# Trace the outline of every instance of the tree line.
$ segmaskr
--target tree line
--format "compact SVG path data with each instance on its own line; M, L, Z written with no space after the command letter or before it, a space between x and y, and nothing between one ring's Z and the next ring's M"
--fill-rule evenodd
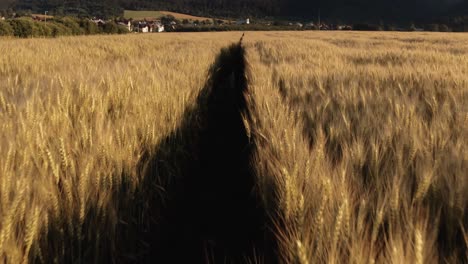
M37 37L52 37L65 36L82 35L105 34L121 34L128 33L128 29L124 26L119 25L111 21L101 25L99 25L88 19L83 19L68 17L55 18L45 21L37 21L30 18L21 17L19 18L8 19L3 21L0 20L0 36L13 36L22 38Z

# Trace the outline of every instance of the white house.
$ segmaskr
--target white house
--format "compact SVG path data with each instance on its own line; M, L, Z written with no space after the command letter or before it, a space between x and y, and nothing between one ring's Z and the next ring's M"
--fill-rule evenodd
M150 21L145 19L145 21L140 21L136 22L136 20L133 25L133 30L134 32L147 33L157 33L164 32L165 30L165 26L158 20L150 20Z
M133 31L132 30L132 25L131 21L128 21L126 26L127 26L129 32Z
M157 26L156 24L157 30L158 33L164 32L165 29L164 26L165 25L159 24Z
M100 19L91 19L90 21L94 22L96 25L100 25L101 26L106 24L106 22L104 20Z
M315 27L315 24L312 22L305 24L304 28L307 29L315 29L316 25Z

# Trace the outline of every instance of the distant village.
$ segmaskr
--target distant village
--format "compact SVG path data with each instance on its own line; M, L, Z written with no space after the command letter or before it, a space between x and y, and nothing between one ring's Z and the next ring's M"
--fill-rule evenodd
M178 27L185 26L185 27L190 26L194 27L198 26L207 25L221 25L225 24L228 25L232 24L239 25L250 25L250 20L249 18L236 21L235 23L230 22L226 22L222 20L210 20L208 19L200 21L198 20L187 20L187 19L180 21L172 17L164 17L161 19L152 18L136 19L120 19L115 22L121 26L125 26L129 32L142 33L159 33L167 31L176 31ZM90 20L99 26L103 26L110 21L106 21L102 19L97 19L95 18Z
M222 20L191 20L185 19L180 21L172 17L164 17L161 19L152 18L136 19L121 19L116 21L117 24L121 26L125 26L129 32L142 33L159 33L167 31L176 31L178 27L184 26L185 27L195 27L205 25L221 25L225 24L227 25L231 24L240 25L250 25L250 20L249 18L236 21L235 23L230 22L226 22ZM90 20L95 23L99 26L104 26L106 22L105 20L95 18Z
M120 29L125 29L129 32L140 33L155 33L181 31L198 31L251 30L351 30L374 31L449 31L446 25L426 25L423 27L418 27L413 25L405 27L401 27L386 25L362 24L332 24L324 22L303 22L253 20L249 18L235 20L207 19L198 20L190 19L177 19L170 15L157 18L150 17L137 19L130 19L120 18L109 20L98 18L87 19L91 22L95 24L100 28L104 28L108 24L118 25ZM35 21L40 22L46 22L55 18L46 14L33 14L29 16ZM13 19L11 18L0 17L0 20Z
M102 28L107 23L115 22L119 25L127 28L129 32L142 33L159 33L167 31L175 31L181 27L191 27L220 25L229 26L238 26L253 25L255 24L266 27L272 27L279 26L305 30L353 30L352 25L339 25L323 23L317 23L311 22L307 23L293 22L263 22L252 23L250 18L241 19L234 21L221 20L217 19L195 20L191 20L185 19L181 21L178 20L173 17L163 17L160 19L152 18L148 17L143 19L128 19L106 20L95 18L89 20ZM37 21L43 21L54 18L51 16L41 15L32 15L32 18Z
M445 30L433 29L433 27L428 27L424 28L411 25L407 27L389 26L370 24L336 24L324 22L296 22L274 21L253 21L249 18L241 19L234 21L216 19L194 20L185 19L181 20L169 17L164 17L160 19L150 18L130 20L122 19L116 21L117 25L125 26L129 32L142 33L158 33L168 31L181 31L206 27L222 27L227 30L231 29L237 29L243 26L247 29L260 30L314 30L333 31L337 30L342 31L360 30L365 31L449 31ZM100 19L92 19L93 22L101 26L107 22Z
M122 19L117 21L117 24L121 26L125 26L129 32L142 33L160 33L166 31L176 31L177 29L182 27L187 28L205 26L237 26L256 25L273 28L276 26L280 26L294 28L300 30L353 30L352 25L339 25L323 23L318 24L313 22L306 23L294 22L285 22L281 23L269 22L264 22L252 23L250 18L242 19L236 21L214 20L185 20L179 21L175 19L164 19L147 18L138 20L129 19L131 20ZM99 26L102 26L107 22L101 19L92 19L91 21L95 23Z
M128 20L118 21L117 24L123 26L127 27L127 28L129 32L146 33L159 33L164 32L166 27L172 27L176 25L176 22L173 21L165 25L160 20L152 19L146 19L142 21L138 21ZM105 23L106 22L100 19L98 20L91 20L96 24L100 25Z

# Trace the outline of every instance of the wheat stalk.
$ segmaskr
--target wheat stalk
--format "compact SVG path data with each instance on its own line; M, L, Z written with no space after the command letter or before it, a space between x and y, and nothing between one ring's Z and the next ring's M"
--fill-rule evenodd
M365 214L366 208L367 203L365 199L362 199L360 203L357 219L357 229L358 233L360 233L364 231L364 221L366 213Z
M371 238L371 245L372 245L376 242L380 227L383 220L384 212L384 208L382 207L377 213L376 218L374 221Z
M347 205L348 202L347 199L345 199L342 204L339 208L335 223L335 228L334 230L332 244L333 248L337 248L338 241L342 232L343 219Z
M24 195L26 194L27 190L28 189L26 184L22 181L20 181L19 186L20 187L17 195L14 199L12 204L8 211L8 212L2 224L2 228L0 232L0 252L4 252L4 244L6 240L10 238L11 233L14 222L14 218L16 214L17 209L19 206L21 202L23 202Z
M38 231L39 224L40 212L38 208L36 208L38 207L34 208L34 212L31 219L26 226L26 233L24 241L26 248L24 256L23 263L28 263L29 255L30 250L32 246L36 236L38 235L39 229Z
M391 216L393 220L395 220L397 215L398 215L399 204L400 194L400 190L398 185L397 183L393 189L393 190L390 202Z
M56 164L52 155L52 154L49 149L46 148L45 151L47 155L48 159L50 163L53 174L53 176L55 177L55 181L57 185L58 184L60 180L59 169L58 165L56 165Z
M423 264L424 262L424 257L423 252L424 242L423 237L419 228L415 228L415 264Z
M7 108L7 104L5 99L2 92L1 94L0 92L0 105L5 112Z
M416 202L424 200L423 199L429 190L432 180L432 173L425 173L422 178L417 187L416 193L415 196L415 200Z
M65 148L64 139L62 138L60 138L60 149L59 149L61 157L61 164L63 169L66 170L68 167L70 163L69 164L69 160L66 149Z
M306 250L303 245L301 241L300 240L296 240L297 255L298 263L301 264L309 264L309 260L308 259Z

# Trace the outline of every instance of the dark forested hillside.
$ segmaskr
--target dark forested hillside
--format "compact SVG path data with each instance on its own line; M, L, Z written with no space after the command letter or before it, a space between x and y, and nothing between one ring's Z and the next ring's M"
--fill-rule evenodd
M451 15L456 13L457 16L466 15L468 0L341 0L239 0L235 1L229 0L10 0L17 2L13 4L17 9L37 11L48 10L53 13L62 14L93 15L106 16L119 15L123 9L143 10L154 9L175 11L207 16L237 17L241 16L260 17L270 16L306 18L310 19L317 18L319 12L324 19L331 19L349 22L374 22L385 21L390 22L427 20L435 17Z
M0 9L4 9L8 8L10 4L11 4L9 0L0 0Z
M16 10L21 10L41 13L48 10L50 14L57 15L67 15L90 16L101 16L106 17L119 15L123 10L120 6L121 3L116 0L11 0L14 2L10 5Z

